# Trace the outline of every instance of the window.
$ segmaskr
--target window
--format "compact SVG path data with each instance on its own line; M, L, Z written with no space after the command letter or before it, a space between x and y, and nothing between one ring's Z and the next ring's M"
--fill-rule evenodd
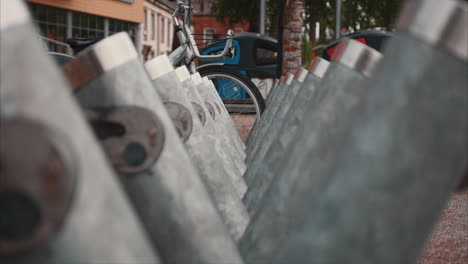
M165 42L165 18L161 16L160 19L160 42L164 44Z
M136 24L124 21L116 20L88 14L84 13L68 11L63 9L56 8L37 4L29 3L31 13L40 28L41 35L47 38L61 42L65 42L67 37L92 38L98 38L105 37L105 20L107 19L108 23L108 32L111 34L122 31L127 31L135 43L135 38ZM50 42L48 47L50 51L62 52L66 53L66 46ZM67 16L71 16L71 24L67 22ZM71 31L71 36L67 36L67 29Z
M275 64L277 61L277 52L276 50L267 48L260 47L256 49L256 64L258 65L262 65Z
M135 34L137 25L133 23L129 22L112 19L109 18L109 35L123 31L127 31L130 36L133 42L135 42L136 38Z
M31 13L34 17L38 25L42 36L55 41L65 42L67 37L66 34L67 23L66 25L67 10L55 8L33 4L30 5ZM49 50L57 52L66 53L66 45L60 45L56 43L48 42L47 45Z
M167 30L167 40L168 46L171 42L171 35L173 34L172 31L173 33L172 23L170 23L170 20L166 20L168 21L167 26L168 27Z
M72 17L73 17L72 22L72 37L91 38L97 38L104 37L104 19L105 18L78 12L73 12Z
M152 35L152 40L155 40L155 15L153 12L151 15L151 22L152 26L151 29L152 27L151 33L152 31L151 37Z
M215 30L214 28L204 28L203 33L204 38L205 46L209 45L211 41L212 42L214 40Z
M148 23L147 19L148 13L148 9L145 8L144 13L144 30L143 34L144 36L144 40L147 40L148 30Z

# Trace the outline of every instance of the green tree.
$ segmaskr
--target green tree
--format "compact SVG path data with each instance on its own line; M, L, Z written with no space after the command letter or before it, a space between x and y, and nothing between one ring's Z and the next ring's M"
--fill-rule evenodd
M345 28L351 31L363 30L376 27L381 27L386 28L390 32L393 28L396 20L404 2L404 0L382 0L378 1L372 0L346 0L342 2L342 28ZM325 32L328 28L331 36L334 36L335 22L335 13L336 1L332 0L305 0L305 24L313 27L316 22L320 22L320 40L317 41L321 43L327 41Z
M342 3L342 26L352 31L361 30L376 27L383 27L388 30L392 30L401 8L405 0L382 0L378 1L372 0L344 0ZM214 0L212 14L221 22L228 24L247 22L252 25L251 31L258 31L259 7L259 0ZM314 29L316 21L320 23L320 38L319 42L323 43L326 39L325 32L327 28L332 37L334 34L336 0L304 0L305 8L305 12L304 25L309 29ZM270 22L270 32L272 36L276 37L277 29L276 21L278 0L267 0L267 15ZM291 0L281 0L287 2Z
M216 17L218 21L227 25L231 25L241 23L250 23L250 31L255 32L259 31L258 30L260 1L244 0L214 0L212 8L212 14Z
M295 26L292 34L289 30L292 28L288 20L283 17L283 38L281 42L283 45L283 72L297 69L297 59L301 56L301 52L297 53L297 47L303 50L302 55L302 64L307 66L311 57L320 53L311 51L311 47L329 42L335 35L335 14L336 0L301 0L300 8L303 9L304 18L294 18L299 19L301 24L306 31L301 34L310 36L307 38L297 38L297 27ZM346 29L350 32L378 27L382 27L389 31L393 30L396 21L403 4L406 0L343 0L342 5L342 28ZM218 21L228 24L242 23L245 22L250 23L250 31L258 32L259 4L261 0L214 0L212 14L216 17ZM283 14L287 17L292 11L295 16L300 13L290 9L291 3L297 2L295 0L267 0L267 17L269 22L269 32L271 36L278 37L278 3L282 1L285 10ZM318 21L320 28L319 39L315 39L315 25ZM295 39L290 39L292 35Z

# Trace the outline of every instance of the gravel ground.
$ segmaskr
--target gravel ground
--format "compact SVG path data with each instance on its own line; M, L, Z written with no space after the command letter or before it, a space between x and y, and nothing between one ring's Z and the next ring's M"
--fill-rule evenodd
M430 239L426 245L425 251L421 259L420 264L468 264L468 190L467 190L453 194L446 208L443 212L439 220L439 223L435 226Z
M419 264L468 264L468 189L462 192L454 193L446 208L443 212L438 223L435 227L427 244ZM241 136L245 142L255 121L255 115L231 115Z

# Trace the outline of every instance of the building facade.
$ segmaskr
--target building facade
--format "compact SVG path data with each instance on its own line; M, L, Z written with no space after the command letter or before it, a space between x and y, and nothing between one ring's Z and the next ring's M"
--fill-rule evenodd
M46 41L49 50L64 53L72 53L65 45L59 45L71 37L86 38L95 38L106 37L120 31L128 32L144 62L161 54L167 54L172 51L174 39L174 26L172 15L176 8L176 4L168 0L26 0L32 15L39 27L41 36L52 41ZM227 26L217 21L211 14L212 0L191 0L195 11L192 21L192 29L194 34L199 34L196 38L200 48L204 47L206 43L223 36L229 29L233 29L236 33L248 31L249 24L239 24L231 26Z
M144 18L143 7L144 0L69 0L65 1L49 0L27 0L32 15L39 27L41 35L46 38L57 41L62 42L71 37L89 38L106 37L120 31L127 31L137 47L141 46L139 35L140 35L138 24L143 23ZM48 42L48 46L49 50L59 52L68 52L65 47L53 42Z
M168 1L158 0L146 0L144 3L144 21L140 28L141 35L140 36L142 45L141 48L141 54L144 62L162 54L166 54L171 53L174 34L174 24L172 18L175 8L174 4Z
M197 34L199 41L196 42L205 44L215 39L222 38L226 34L229 29L233 30L235 34L236 33L247 32L249 28L249 23L240 24L236 24L228 26L223 23L218 22L215 17L211 16L211 11L214 0L192 0L193 7L196 12L193 16L192 25L194 30L193 34ZM200 45L201 49L204 45Z

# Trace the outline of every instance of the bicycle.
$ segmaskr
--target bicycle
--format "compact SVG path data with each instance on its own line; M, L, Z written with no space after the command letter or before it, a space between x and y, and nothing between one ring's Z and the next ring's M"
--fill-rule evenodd
M231 30L228 31L225 38L226 44L224 48L219 54L209 55L201 55L199 51L193 34L190 28L193 9L191 4L191 0L170 0L177 3L177 8L172 16L175 27L176 34L181 44L178 48L173 51L169 56L174 66L178 65L182 63L189 69L191 73L199 72L201 76L212 80L218 90L222 89L225 86L229 86L229 89L242 89L248 94L249 99L245 100L233 99L223 99L225 105L236 105L236 113L255 113L259 119L265 108L265 102L259 90L253 82L245 75L237 71L224 67L224 64L219 62L229 57L233 57L235 53L235 49L232 45L233 41L233 34ZM199 62L208 63L198 67L194 65L197 58ZM179 22L179 16L182 16L182 26Z
M235 55L235 50L233 46L233 34L231 30L227 31L226 38L221 40L226 40L226 44L222 53L211 55L201 55L199 51L193 34L190 28L190 23L193 11L191 0L169 0L177 3L177 7L172 16L174 23L176 33L181 45L168 55L173 65L177 66L182 64L186 66L192 74L198 72L202 77L206 77L212 81L218 90L222 89L225 86L229 86L229 89L243 89L249 97L246 101L238 98L223 98L224 104L227 105L235 106L235 111L230 111L239 114L247 113L254 114L258 120L265 109L265 102L259 90L253 82L245 75L239 72L223 66L225 65L219 62ZM65 45L73 50L75 54L96 43L103 38L94 38L90 39L84 38L70 38L64 43L43 38L44 41L51 41L55 44ZM62 65L74 57L68 55L49 52L60 65ZM204 63L209 63L197 67L194 60ZM182 16L182 26L179 22L179 16Z

